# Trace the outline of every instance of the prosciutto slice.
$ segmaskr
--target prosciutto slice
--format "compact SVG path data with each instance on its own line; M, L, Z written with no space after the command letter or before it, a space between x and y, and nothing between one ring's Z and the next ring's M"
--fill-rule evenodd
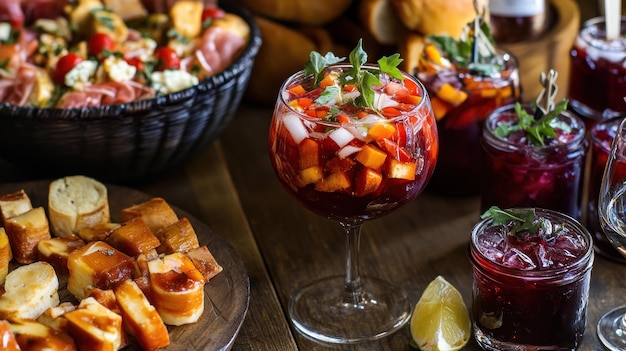
M203 69L203 73L207 75L212 75L218 73L226 68L239 54L244 48L246 44L245 40L239 36L225 29L217 27L209 27L203 34L199 49L196 53L199 63Z
M141 84L132 81L118 82L111 81L106 83L89 85L82 91L71 91L64 94L60 99L56 107L63 108L91 107L95 107L103 105L108 105L126 103L136 100L149 98L154 96L154 90Z

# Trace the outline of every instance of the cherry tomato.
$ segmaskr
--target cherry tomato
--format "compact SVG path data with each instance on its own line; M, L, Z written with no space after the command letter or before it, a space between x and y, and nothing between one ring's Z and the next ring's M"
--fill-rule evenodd
M145 67L145 63L139 58L137 57L134 57L130 58L126 58L125 60L128 64L133 66L136 67L137 71L143 71Z
M83 61L83 58L77 54L73 53L68 53L60 58L57 63L55 70L53 74L53 77L57 83L64 85L65 77L67 73L75 67L81 62Z
M225 16L225 11L218 7L212 6L203 9L201 18L203 23L204 22L208 19L217 19L221 18Z
M114 40L107 34L103 33L94 33L89 39L87 45L88 52L97 57L99 57L105 50L111 52L114 50L115 44Z
M170 69L179 69L180 65L180 58L176 51L169 47L165 46L164 47L160 47L155 50L154 55L157 60L157 64L156 65L155 70L160 71Z

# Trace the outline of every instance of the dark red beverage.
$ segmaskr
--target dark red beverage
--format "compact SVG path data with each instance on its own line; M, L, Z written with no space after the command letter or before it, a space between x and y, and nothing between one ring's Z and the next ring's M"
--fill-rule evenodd
M569 96L571 100L571 107L578 113L587 118L594 120L599 120L626 113L626 103L623 99L626 95L626 40L624 36L626 32L626 19L622 17L621 28L621 35L619 39L607 41L604 17L587 20L580 32L571 51L571 69L569 85Z
M586 324L587 303L593 257L592 238L585 228L572 218L551 210L535 209L537 216L543 224L534 231L510 233L511 225L493 225L492 219L485 219L474 227L471 238L470 255L473 266L474 281L473 286L472 315L476 340L485 350L575 350L582 340Z
M519 120L512 104L495 110L487 119L483 133L482 143L485 154L485 181L481 194L481 208L485 210L494 205L502 208L521 207L538 207L559 211L575 218L579 219L581 215L582 185L584 164L587 145L584 124L581 119L565 111L555 118L556 122L569 126L569 130L555 128L556 138L547 138L545 145L538 146L531 144L524 131L519 130L503 138L496 136L496 130L501 123L515 123ZM526 110L532 115L530 106L525 106Z
M498 107L516 102L520 96L518 64L514 57L504 51L498 51L498 57L493 59L501 65L498 71L488 76L478 72L472 72L467 68L457 67L439 54L425 54L419 68L418 76L424 83L430 95L437 122L440 144L439 160L433 176L428 186L428 190L440 194L454 196L478 195L483 177L482 152L479 141L484 121L491 111ZM439 50L432 44L426 44L430 45L424 52Z
M329 106L319 102L320 89L313 86L301 72L286 81L281 91L270 130L269 141L270 159L278 177L285 189L308 209L327 218L353 222L359 222L386 214L415 198L424 188L433 170L437 156L437 134L435 120L424 88L416 79L407 75L404 80L382 79L383 85L374 88L380 112L365 108L356 107L352 102L356 94L349 85L341 87L341 93L345 103ZM346 66L329 69L327 76L336 81Z

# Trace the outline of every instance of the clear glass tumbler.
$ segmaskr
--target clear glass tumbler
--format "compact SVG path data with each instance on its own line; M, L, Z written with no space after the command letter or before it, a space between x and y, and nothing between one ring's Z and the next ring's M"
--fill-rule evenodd
M575 350L581 341L585 330L588 295L594 254L591 235L579 222L559 212L543 209L535 209L537 217L543 222L539 230L513 234L509 232L510 226L494 225L492 219L485 219L475 225L472 232L470 246L470 257L473 267L473 288L472 313L474 337L484 350Z

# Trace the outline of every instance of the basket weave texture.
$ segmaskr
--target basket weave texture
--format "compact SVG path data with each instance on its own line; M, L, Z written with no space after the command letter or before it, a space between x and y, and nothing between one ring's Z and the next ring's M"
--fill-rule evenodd
M260 30L250 13L228 0L219 5L228 12L237 14L246 20L251 29L250 41L240 56L224 71L201 81L198 85L175 93L125 104L97 107L65 109L21 107L0 102L0 157L24 171L42 177L81 174L116 183L132 183L153 178L180 167L212 143L235 115L247 86L256 55L261 44Z

